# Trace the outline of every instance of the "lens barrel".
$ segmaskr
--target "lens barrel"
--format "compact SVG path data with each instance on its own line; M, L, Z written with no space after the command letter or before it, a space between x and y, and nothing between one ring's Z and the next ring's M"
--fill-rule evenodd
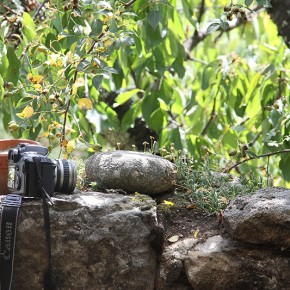
M66 193L70 193L74 191L76 184L76 175L77 175L75 163L73 160L69 160L55 159L54 162L56 163L56 167L55 188L55 192Z

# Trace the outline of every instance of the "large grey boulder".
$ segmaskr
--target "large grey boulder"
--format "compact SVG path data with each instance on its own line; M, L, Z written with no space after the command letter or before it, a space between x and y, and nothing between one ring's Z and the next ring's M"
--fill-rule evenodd
M96 182L108 189L121 189L127 192L137 192L152 195L172 190L175 183L176 175L176 170L175 165L162 157L147 153L140 153L132 151L123 151L119 150L109 152L97 153L90 157L86 162L86 173L89 180Z
M242 242L257 244L263 244L272 245L284 248L290 248L290 190L282 188L267 188L258 191L252 195L247 195L238 197L231 201L224 212L223 223L226 229L231 235L235 239Z
M59 280L60 290L82 290L149 289L154 289L154 284L157 268L156 250L151 246L155 243L157 224L155 203L149 196L132 197L115 194L108 194L92 192L80 192L72 195L58 195L53 198L54 204L50 209L53 265ZM20 210L14 269L14 280L13 289L35 290L43 289L43 274L47 267L47 250L46 246L43 220L42 205L40 200L25 201Z

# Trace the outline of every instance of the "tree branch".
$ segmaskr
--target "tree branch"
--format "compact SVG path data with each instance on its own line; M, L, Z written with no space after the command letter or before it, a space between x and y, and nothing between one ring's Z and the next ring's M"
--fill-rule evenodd
M18 15L16 14L19 14L4 4L0 2L0 6L1 6L11 13Z
M124 3L123 4L125 8L126 9L135 3L137 0L132 0L127 3L122 2Z
M255 157L248 157L244 159L237 162L228 168L222 171L228 173L229 172L233 169L241 164L242 164L251 160L252 160L265 157L269 157L275 155L287 153L290 153L290 149L284 149L279 151L271 152L259 155Z
M34 20L37 18L41 10L45 5L45 4L50 2L50 0L44 0L42 4L38 7L33 17Z
M184 42L185 51L186 53L188 58L190 58L189 55L192 50L209 35L206 30L202 30L198 31L198 29L196 29L192 36ZM229 23L229 28L226 30L221 29L221 28L216 31L218 31L222 34L225 32L227 32L237 28L244 24L248 21L240 18L233 22L234 23ZM257 13L259 13L265 9L258 5L252 9L252 12ZM200 13L197 20L200 22L201 20L201 13ZM203 12L204 14L204 9ZM221 36L220 34L219 37Z

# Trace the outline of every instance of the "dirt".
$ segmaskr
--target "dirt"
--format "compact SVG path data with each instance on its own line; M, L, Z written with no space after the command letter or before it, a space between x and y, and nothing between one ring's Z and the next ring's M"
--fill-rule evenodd
M213 214L203 213L196 208L188 208L188 204L182 204L175 196L173 192L161 194L153 197L157 204L157 211L158 223L164 230L164 246L171 245L170 238L178 236L178 240L181 240L185 238L197 238L201 241L215 235L219 235L228 236L223 227L222 222L222 216L219 214ZM122 190L107 190L107 192L114 193L127 194ZM167 205L164 206L164 201L169 201L173 203L173 206ZM163 237L163 231L160 233Z
M205 214L193 209L189 209L180 207L176 207L172 206L172 207L165 209L158 209L158 220L160 224L164 229L165 235L165 246L172 243L171 240L172 237L173 243L176 239L180 240L186 238L191 238L195 237L201 240L204 240L211 236L222 234L226 234L225 233L223 226L221 222L221 218L215 214Z

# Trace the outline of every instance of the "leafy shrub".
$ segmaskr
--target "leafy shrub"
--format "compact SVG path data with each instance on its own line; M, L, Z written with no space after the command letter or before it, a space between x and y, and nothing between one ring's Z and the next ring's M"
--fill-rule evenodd
M175 1L154 1L132 0L127 2L90 0L43 1L34 9L21 6L19 1L4 0L0 5L0 85L1 117L6 131L15 137L38 138L52 148L60 146L64 155L71 155L76 147L82 144L94 150L109 146L126 148L136 141L130 134L138 122L144 125L132 132L150 129L156 136L156 150L174 143L175 148L196 159L201 159L204 153L202 148L207 148L217 158L219 169L236 168L241 175L260 170L270 181L271 176L277 176L275 185L282 180L290 181L290 156L286 154L265 158L252 158L247 162L242 162L247 158L289 149L289 52L282 39L277 36L277 29L265 11L256 16L253 5L258 4L269 7L269 1L245 1L227 7L227 1L196 2L191 0ZM228 15L235 12L234 18Z

